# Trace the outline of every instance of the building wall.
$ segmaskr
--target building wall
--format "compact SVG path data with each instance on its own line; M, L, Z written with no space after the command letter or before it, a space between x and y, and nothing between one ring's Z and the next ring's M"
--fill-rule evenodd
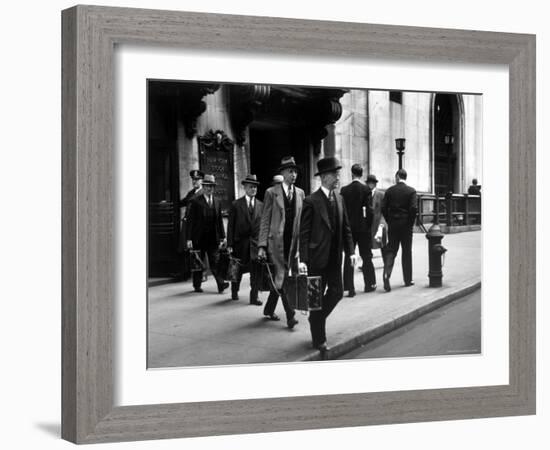
M405 137L406 143L403 164L408 173L408 183L413 186L421 193L433 193L433 145L432 141L433 125L432 113L434 94L403 92L401 104L390 100L388 91L352 90L341 98L343 111L341 118L332 126L328 126L329 136L325 139L334 142L334 155L340 159L343 169L341 173L341 184L345 185L351 181L351 166L356 162L364 166L365 174L374 173L379 180L379 188L385 189L394 183L394 175L398 167L398 157L395 147L395 138ZM465 192L475 176L482 183L481 161L482 151L482 97L473 95L463 95L460 110L462 129L459 139L461 150L458 187ZM203 99L207 105L206 112L199 117L197 123L197 134L201 135L212 129L221 129L234 141L235 137L231 126L228 88L223 87ZM180 174L180 190L182 197L192 187L188 175L189 170L199 167L198 145L196 137L188 139L181 123L178 128L178 139ZM244 193L239 181L249 172L249 150L248 139L242 147L235 145L234 154L235 176L235 191L237 198ZM310 181L313 192L320 184L319 178L314 176L317 160L325 156L325 148L328 144L322 143L320 156L311 155L311 174Z

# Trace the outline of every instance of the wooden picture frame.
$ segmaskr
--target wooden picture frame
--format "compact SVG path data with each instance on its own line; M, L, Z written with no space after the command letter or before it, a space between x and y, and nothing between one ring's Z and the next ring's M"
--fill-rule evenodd
M62 195L63 212L62 325L62 438L78 443L86 443L325 428L531 414L535 413L535 94L535 35L380 25L87 6L76 6L62 12ZM123 43L179 46L183 48L252 51L269 53L322 55L333 57L371 57L402 58L419 61L447 61L482 64L506 64L509 69L510 103L509 209L510 213L509 346L509 385L244 400L113 407L113 300L114 296L113 231L113 114L113 46Z

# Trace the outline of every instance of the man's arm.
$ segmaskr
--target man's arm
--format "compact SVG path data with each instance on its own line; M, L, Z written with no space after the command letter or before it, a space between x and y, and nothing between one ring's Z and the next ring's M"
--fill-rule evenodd
M413 192L411 193L409 207L409 220L411 225L414 225L418 209L417 204L417 194L415 190L413 188Z
M309 198L305 198L303 203L300 221L299 248L300 262L304 263L307 265L309 261L309 244L311 232L313 213L313 205Z
M227 243L228 247L233 247L234 241L235 217L236 219L236 201L234 201L231 205L228 216L227 239Z
M258 239L258 247L267 247L268 234L270 229L273 204L273 193L268 189L265 193L263 202L263 206L260 224L260 229Z
M343 210L343 224L342 226L344 250L345 253L348 257L355 254L354 249L352 234L350 226L346 208L344 202L342 202Z

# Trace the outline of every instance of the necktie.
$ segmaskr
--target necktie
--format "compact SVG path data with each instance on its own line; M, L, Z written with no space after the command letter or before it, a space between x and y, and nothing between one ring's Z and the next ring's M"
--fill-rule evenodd
M208 199L208 203L209 207L212 207L212 196L209 196Z
M254 208L253 201L251 198L249 202L249 208L248 206L249 211L249 215L252 217L253 216Z
M288 193L288 198L289 202L292 201L292 188L293 187L289 186Z

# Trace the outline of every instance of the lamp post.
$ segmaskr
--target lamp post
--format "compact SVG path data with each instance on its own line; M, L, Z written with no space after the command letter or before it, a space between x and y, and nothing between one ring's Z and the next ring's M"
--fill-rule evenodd
M446 133L444 139L445 144L447 148L448 178L448 193L452 193L453 189L453 177L451 173L452 169L452 157L454 140L454 136L450 133Z
M395 143L399 160L399 170L403 169L402 164L402 158L404 153L405 147L405 143L406 139L404 138L397 138L396 140L395 138Z

